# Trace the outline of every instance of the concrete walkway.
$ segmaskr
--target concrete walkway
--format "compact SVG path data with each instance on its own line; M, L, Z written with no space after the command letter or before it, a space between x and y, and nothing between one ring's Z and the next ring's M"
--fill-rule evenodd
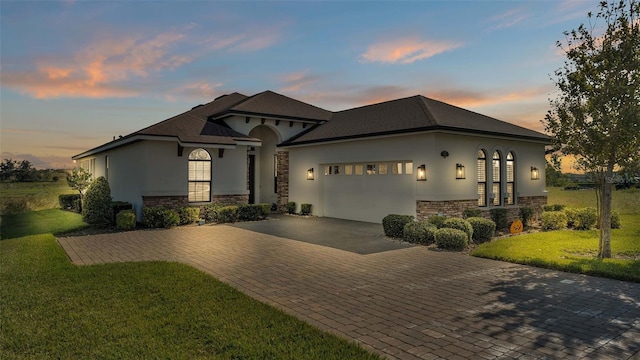
M250 231L232 226L217 225L63 238L58 240L74 263L80 265L128 261L160 260L177 261L191 265L233 286L258 300L275 306L320 328L358 342L372 351L397 359L536 359L577 359L623 359L640 358L640 284L629 283L559 272L476 258L454 253L433 251L419 246L365 255Z

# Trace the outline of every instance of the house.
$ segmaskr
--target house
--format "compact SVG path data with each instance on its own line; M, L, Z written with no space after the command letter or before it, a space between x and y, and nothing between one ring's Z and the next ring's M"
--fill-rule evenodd
M109 181L114 199L131 202L140 218L142 206L202 206L212 202L235 203L274 203L282 210L289 201L312 204L313 215L380 223L387 214L410 214L422 219L434 214L459 215L467 208L478 208L487 213L494 208L506 208L510 218L515 218L523 205L539 209L546 203L545 178L545 146L551 140L544 134L422 96L414 96L336 112L332 112L270 91L250 96L232 93L148 127L72 157L95 176L105 176Z

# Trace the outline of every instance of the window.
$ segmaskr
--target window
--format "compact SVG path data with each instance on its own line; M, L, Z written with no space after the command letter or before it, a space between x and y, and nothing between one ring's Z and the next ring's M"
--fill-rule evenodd
M339 175L341 173L340 169L340 165L334 165L333 168L333 172L335 175Z
M344 168L345 175L352 175L353 173L353 165L352 165L348 164L350 165L345 165Z
M189 155L188 176L188 202L209 202L211 199L211 155L205 150L201 148L192 151Z
M506 204L511 205L515 204L515 162L514 155L512 152L508 152L506 159L506 193L507 191Z
M376 173L376 164L367 164L366 167L366 171L367 175L375 175Z
M402 174L403 172L403 164L402 162L398 162L394 164L393 165L392 170L392 174Z
M478 206L483 207L487 206L486 197L486 191L487 187L486 180L486 154L484 150L479 150L477 156L477 173L478 183L477 187L478 195Z
M361 164L356 164L355 167L355 174L358 175L363 175L363 165Z
M379 174L384 175L386 175L388 172L388 164L386 163L380 163L379 165L378 163Z
M110 159L109 155L106 155L105 158L105 177L108 181L109 179L109 173Z
M406 174L410 175L413 174L413 162L406 162L405 165L405 174Z
M274 193L277 193L278 191L278 180L277 182L278 174L278 155L276 154L274 154Z
M492 162L493 166L493 184L492 191L494 196L493 203L494 206L498 206L502 204L501 193L501 156L498 151L494 151L493 156Z

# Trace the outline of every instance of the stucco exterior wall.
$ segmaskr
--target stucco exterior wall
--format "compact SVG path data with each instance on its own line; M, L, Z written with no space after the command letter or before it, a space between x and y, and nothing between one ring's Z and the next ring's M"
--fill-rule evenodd
M299 207L301 203L312 203L314 215L343 217L349 219L380 223L383 217L391 213L407 214L416 216L416 201L444 201L477 199L477 150L486 149L489 165L492 152L497 149L505 156L511 150L516 156L516 197L529 196L545 196L544 171L544 144L506 139L432 132L421 134L394 136L383 138L286 148L289 152L289 201L295 201ZM392 175L324 175L324 164L344 164L392 162L412 162L412 174ZM426 169L427 181L417 181L416 168L424 163ZM457 180L455 174L457 162L465 166L466 179ZM530 171L531 165L540 169L540 180L531 180ZM314 168L315 180L306 180L306 173L308 168ZM450 154L446 157L441 156L443 150ZM491 179L491 171L486 176Z

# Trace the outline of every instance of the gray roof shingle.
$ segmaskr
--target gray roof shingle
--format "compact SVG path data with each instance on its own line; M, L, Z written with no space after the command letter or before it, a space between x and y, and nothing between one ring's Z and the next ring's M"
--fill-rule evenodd
M343 139L432 130L450 130L464 132L502 135L535 140L548 141L549 137L541 133L432 99L419 95L411 97L388 101L333 113L331 119L326 123L316 126L307 132L282 144L289 145L312 143Z

